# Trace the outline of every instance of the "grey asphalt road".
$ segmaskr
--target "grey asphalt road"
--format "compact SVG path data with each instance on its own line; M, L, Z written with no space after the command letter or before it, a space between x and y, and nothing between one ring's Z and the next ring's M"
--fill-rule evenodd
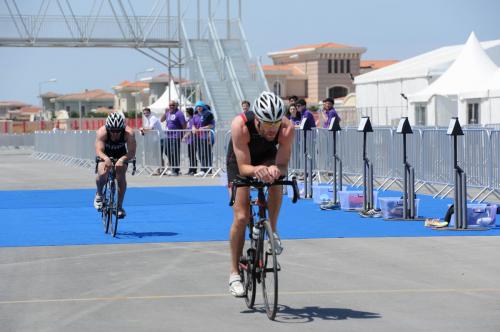
M285 250L280 257L280 309L275 322L269 321L263 311L260 290L258 294L256 310L247 309L243 300L230 297L227 287L229 253L227 242L175 243L0 248L0 331L253 331L257 330L288 331L500 331L500 243L498 237L457 237L320 239L284 241ZM34 160L25 151L0 151L0 190L91 188L93 176L88 170L68 167L55 162ZM189 178L169 178L137 177L129 182L131 186L217 184L217 180L204 180Z

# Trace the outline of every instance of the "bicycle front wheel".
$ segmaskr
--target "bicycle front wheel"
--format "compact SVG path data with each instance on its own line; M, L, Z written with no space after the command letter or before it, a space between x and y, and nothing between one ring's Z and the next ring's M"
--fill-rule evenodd
M117 197L115 197L114 202L112 206L110 206L111 232L112 237L115 237L117 232L118 220L118 201ZM113 183L113 188L117 189L117 183L116 178ZM114 196L115 191L117 190L112 190L112 195Z
M268 220L265 220L263 229L262 230L261 240L263 240L262 249L263 266L261 270L261 278L264 301L267 315L270 320L274 320L277 312L278 300L278 265L272 229Z
M109 230L109 222L110 222L109 218L110 216L108 212L108 205L109 199L108 201L108 196L107 183L104 187L102 198L103 202L102 200L101 216L105 233L107 234Z
M245 303L249 309L253 309L255 301L256 295L256 270L255 249L251 247L251 241L249 238L245 243L243 252L245 256L240 259L240 267L239 265L240 274L245 290ZM248 227L251 235L252 226Z

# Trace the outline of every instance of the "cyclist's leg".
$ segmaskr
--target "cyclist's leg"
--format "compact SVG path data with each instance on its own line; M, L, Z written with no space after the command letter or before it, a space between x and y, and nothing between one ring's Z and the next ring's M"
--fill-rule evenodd
M97 193L102 194L102 192L103 188L107 181L107 172L105 172L104 167L104 162L100 162L98 165L98 171L96 177L96 181Z
M244 244L245 228L250 219L249 204L249 188L240 187L237 191L233 208L233 222L230 231L231 266L231 274L238 274L238 269L239 259L242 254ZM231 189L229 189L229 193L231 196Z
M122 205L126 190L127 186L126 177L126 173L128 166L126 163L123 167L117 166L116 169L116 177L118 184L118 199L117 204L118 208L122 208Z
M274 232L276 232L276 227L279 214L282 202L282 186L273 186L269 188L268 203L269 218L271 226Z

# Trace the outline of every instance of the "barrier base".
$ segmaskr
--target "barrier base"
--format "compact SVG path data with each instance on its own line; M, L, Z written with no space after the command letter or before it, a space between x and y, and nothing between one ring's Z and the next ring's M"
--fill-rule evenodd
M428 218L421 218L417 217L415 218L384 218L384 220L389 221L424 221Z

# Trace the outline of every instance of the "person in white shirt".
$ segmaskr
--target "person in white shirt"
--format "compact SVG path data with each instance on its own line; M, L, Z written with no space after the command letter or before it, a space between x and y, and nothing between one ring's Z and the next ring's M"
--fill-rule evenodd
M160 153L161 158L161 162L162 168L157 170L153 175L159 175L163 172L164 168L164 161L163 157L164 147L164 140L165 134L160 121L156 116L152 114L150 108L143 108L143 125L140 129L141 134L144 135L146 131L158 131L160 136L161 154Z

